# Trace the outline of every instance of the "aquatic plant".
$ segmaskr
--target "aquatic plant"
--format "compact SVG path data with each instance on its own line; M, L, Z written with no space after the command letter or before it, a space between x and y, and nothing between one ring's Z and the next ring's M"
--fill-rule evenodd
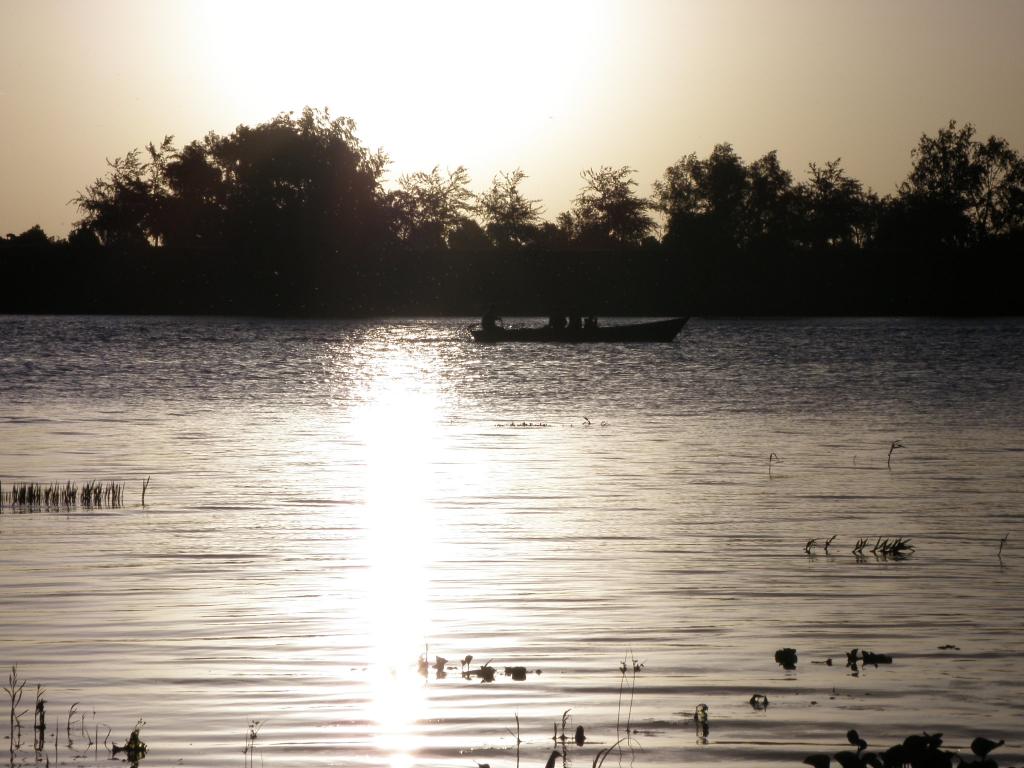
M693 719L697 743L701 745L707 745L710 727L709 718L709 710L708 705L701 703L695 709Z
M556 748L560 740L564 752L567 740L566 730L569 720L569 714L572 708L570 708L563 711L561 718L561 730L559 733L559 723L554 723L553 740Z
M890 446L887 459L887 466L891 471L891 459L892 455L895 450L904 448L900 440L893 440Z
M496 668L490 665L491 660L490 660L476 669L470 669L462 673L462 677L468 679L475 677L479 677L482 683L489 683L494 682L496 672Z
M60 766L61 734L75 762L88 758L91 750L95 762L99 764L99 725L96 721L96 712L92 712L92 732L87 728L86 715L79 710L79 702L73 703L69 708L64 730L60 729L60 718L56 716L51 730L47 723L47 689L37 684L35 688L35 702L33 707L33 748L35 765ZM22 732L22 719L30 711L28 706L22 707L23 696L27 681L21 678L15 664L9 671L7 685L2 687L8 705L9 719L9 765L28 765L28 760L23 753ZM107 745L111 731L108 727L103 743L105 749L110 749L111 756L122 752L133 766L145 756L146 746L137 733L144 723L141 718L124 746ZM75 737L79 731L88 744L84 749L75 746ZM48 752L47 731L52 733L53 757Z
M45 717L45 707L46 701L43 697L45 690L42 686L37 684L35 701L33 726L35 751L39 752L44 748L46 726Z
M504 669L504 675L508 677L512 677L513 680L522 681L526 679L528 669L524 666L506 666Z
M10 761L13 766L16 752L20 747L20 718L26 711L19 711L26 681L19 679L16 665L12 665L8 679L8 684L2 688L9 702L9 733Z
M123 753L131 765L135 768L142 759L146 756L148 748L145 742L141 741L140 732L145 723L141 718L137 722L135 727L130 734L124 745L120 746L114 744L112 748L112 757L120 753Z
M931 734L924 732L908 736L901 742L879 753L866 751L868 744L855 729L849 729L846 735L848 741L857 751L843 750L831 756L823 753L809 755L801 761L815 768L828 768L833 759L844 768L951 768L955 765L973 765L997 768L996 762L988 756L991 751L1003 744L1003 739L997 742L985 737L976 737L971 744L971 751L981 760L971 763L954 752L942 749L942 733Z
M520 761L520 754L522 741L521 736L520 720L517 711L514 715L516 725L516 729L515 733L512 733L511 729L505 729L516 739L516 766L519 767Z
M795 669L798 661L797 653L795 649L786 647L775 651L774 660L785 668L783 669L791 670Z
M626 721L625 728L627 744L629 743L631 728L631 714L635 698L636 684L636 676L644 667L644 663L635 658L631 653L620 662L620 682L617 707L616 728L616 734L619 734L621 726L621 713L624 687L627 681L627 659L631 661L631 675L628 679L629 685L629 699L626 714Z
M245 745L243 751L243 763L246 768L252 768L253 764L254 750L254 744L258 737L259 732L263 724L261 721L253 719L248 722L245 738Z
M1000 544L997 556L1001 557L1004 547L1008 540L1009 534L1008 532L1000 541Z
M780 458L775 452L771 452L768 458L768 472L770 479L772 476L772 469L773 461L777 462L781 462Z
M151 480L151 476L147 476L147 478L143 481L142 492L141 504L144 508L145 504L145 497Z
M871 552L885 557L892 557L896 558L905 557L915 549L911 543L909 538L899 537L891 539L887 538L883 540L879 539Z
M40 510L67 509L78 507L88 508L105 506L112 508L122 506L124 495L124 483L90 481L80 487L76 484L69 481L64 483L39 484L35 483L13 483L8 490L0 486L0 513L6 505L13 512L27 512Z
M600 768L609 754L620 746L629 737L622 737L608 747L600 751L596 754L592 764L592 768Z
M970 746L972 752L983 760L987 758L989 753L1006 742L1001 739L997 742L985 737L976 737L972 742Z

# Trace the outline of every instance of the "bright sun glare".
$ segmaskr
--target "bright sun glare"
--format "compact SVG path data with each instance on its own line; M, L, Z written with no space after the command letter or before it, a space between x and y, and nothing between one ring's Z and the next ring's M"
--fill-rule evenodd
M468 165L511 145L530 141L552 115L573 108L574 95L586 77L608 20L600 5L582 0L553 3L530 0L515 3L454 0L427 3L416 0L385 0L375 3L348 3L308 0L291 3L225 0L197 6L197 25L202 33L203 68L243 123L268 119L280 111L304 106L330 106L335 114L349 115L372 133L367 142L391 150L400 145L401 160L429 168L458 144L457 158Z
M430 633L429 574L434 522L430 500L432 484L431 464L438 448L433 444L436 405L430 393L409 383L415 379L400 361L381 361L355 426L366 447L366 496L363 525L366 535L365 554L367 565L366 610L370 634L372 706L371 716L377 725L376 745L391 756L393 768L411 766L418 743L417 722L426 717L426 698L423 679L416 672L415 661Z

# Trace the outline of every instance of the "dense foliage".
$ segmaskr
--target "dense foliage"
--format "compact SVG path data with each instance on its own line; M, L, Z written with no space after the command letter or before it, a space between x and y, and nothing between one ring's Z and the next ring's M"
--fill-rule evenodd
M847 173L838 159L810 165L801 181L781 166L775 151L746 164L729 143L718 144L707 158L687 154L667 169L648 199L638 194L631 167L588 169L568 210L545 222L540 205L522 194L523 170L499 173L481 194L474 193L465 167L403 175L392 190L383 183L389 158L360 144L353 121L309 108L222 136L211 133L178 149L171 138L109 162L109 171L74 198L82 216L66 240L51 239L38 227L0 240L0 272L5 277L0 312L183 312L345 315L406 313L471 314L494 301L504 314L561 311L634 314L745 313L786 314L1021 313L1016 288L1024 233L1024 159L1003 138L978 139L974 126L952 122L913 148L911 173L895 193L881 198Z

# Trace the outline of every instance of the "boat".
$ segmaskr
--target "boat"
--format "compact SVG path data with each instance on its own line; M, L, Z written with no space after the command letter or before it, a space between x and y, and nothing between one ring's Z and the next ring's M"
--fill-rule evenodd
M619 342L670 342L676 337L689 318L684 317L650 322L603 326L599 325L574 328L559 328L550 326L530 327L505 327L498 325L488 328L473 326L468 327L475 341L483 342L551 342L578 343Z

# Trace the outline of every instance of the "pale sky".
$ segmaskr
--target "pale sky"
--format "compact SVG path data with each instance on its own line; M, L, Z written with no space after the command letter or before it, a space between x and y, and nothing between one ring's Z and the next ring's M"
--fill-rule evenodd
M517 0L513 2L404 0L361 2L297 0L0 0L0 236L39 224L51 235L65 235L79 214L67 201L106 170L104 161L172 133L179 147L211 130L224 134L309 105L354 118L363 144L384 149L392 157L391 180L406 172L466 165L476 191L482 191L496 172L521 167L529 176L523 192L542 200L547 219L568 208L587 167L631 165L644 195L666 167L691 151L705 157L717 142L729 141L748 163L773 148L799 181L808 163L841 158L848 172L881 194L892 192L910 169L910 151L922 133L933 134L952 118L975 123L981 135L1000 135L1024 152L1024 0Z

